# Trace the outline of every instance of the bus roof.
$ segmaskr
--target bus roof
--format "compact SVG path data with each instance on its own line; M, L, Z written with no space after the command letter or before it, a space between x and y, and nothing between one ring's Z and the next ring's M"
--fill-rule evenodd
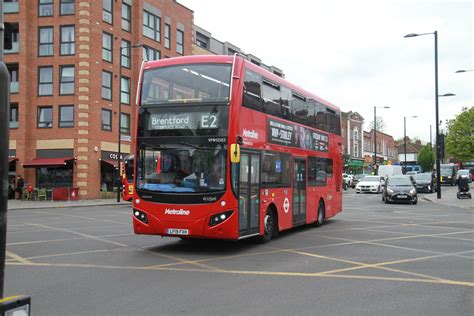
M145 62L144 66L144 70L160 67L172 66L182 64L205 63L232 63L234 59L234 55L191 55L189 56L185 56L169 58ZM269 71L259 66L254 64L238 55L236 57L243 61L246 67L261 74L262 75L278 84L282 85L292 90L309 98L324 104L339 113L341 108L316 95L295 85L289 81L276 75Z

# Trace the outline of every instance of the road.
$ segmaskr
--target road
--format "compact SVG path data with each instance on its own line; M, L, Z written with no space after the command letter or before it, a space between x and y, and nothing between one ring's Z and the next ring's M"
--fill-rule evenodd
M474 219L472 210L433 203L420 199L418 205L384 205L378 195L356 195L351 190L344 194L344 211L321 228L302 227L283 233L276 239L264 245L252 242L190 241L152 236L137 236L132 233L130 207L118 206L15 210L9 212L5 295L25 294L32 297L32 315L156 315L160 314L221 315L248 314L381 315L472 315L474 308Z

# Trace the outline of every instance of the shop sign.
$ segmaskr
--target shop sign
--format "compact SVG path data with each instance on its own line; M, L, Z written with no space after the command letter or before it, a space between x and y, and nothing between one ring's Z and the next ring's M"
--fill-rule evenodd
M118 162L118 158L119 156L117 152L103 151L101 151L101 159L104 160L117 160ZM123 155L120 155L121 160L123 160Z

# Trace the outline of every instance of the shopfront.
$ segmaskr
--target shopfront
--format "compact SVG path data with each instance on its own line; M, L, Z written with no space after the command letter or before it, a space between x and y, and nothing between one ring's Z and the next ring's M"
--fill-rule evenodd
M357 159L351 158L348 162L348 168L350 173L355 174L360 174L364 173L364 160L362 159Z
M34 186L37 188L44 188L48 189L59 188L73 188L73 175L75 158L73 155L73 149L53 149L43 150L36 150L36 157L29 162L23 164L24 168L36 168L36 181Z
M118 178L118 153L116 152L107 151L101 150L100 168L101 172L100 183L101 192L116 192L116 185L117 187L116 181ZM122 157L123 160L123 154Z

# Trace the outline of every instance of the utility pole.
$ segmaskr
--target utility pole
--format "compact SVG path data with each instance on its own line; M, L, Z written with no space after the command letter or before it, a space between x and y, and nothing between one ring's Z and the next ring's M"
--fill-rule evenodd
M4 288L4 278L5 264L6 246L8 195L8 171L9 167L8 162L9 140L9 118L10 114L9 89L9 84L10 80L9 76L9 72L3 60L4 44L4 33L5 27L3 23L3 1L0 1L0 195L1 199L0 210L0 289L0 298L3 298Z

